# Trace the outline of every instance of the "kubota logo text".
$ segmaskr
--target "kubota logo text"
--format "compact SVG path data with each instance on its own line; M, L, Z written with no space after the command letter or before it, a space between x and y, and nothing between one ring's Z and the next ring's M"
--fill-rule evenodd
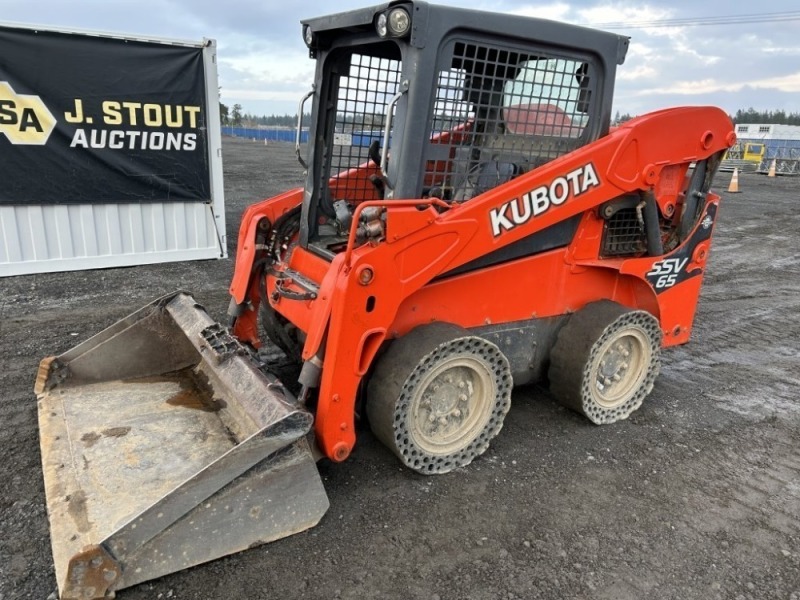
M589 190L600 185L600 181L592 164L589 163L562 176L557 177L548 185L541 186L490 211L490 221L493 234L495 238L503 233L525 223L534 217L541 215L553 206L561 205L569 199L583 194Z
M55 118L38 96L33 95L17 94L7 82L0 81L0 134L4 134L12 144L27 145L44 145L47 141L56 124Z

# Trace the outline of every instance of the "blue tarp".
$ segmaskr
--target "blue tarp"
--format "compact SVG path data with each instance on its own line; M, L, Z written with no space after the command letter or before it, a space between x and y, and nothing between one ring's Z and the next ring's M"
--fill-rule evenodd
M294 129L262 128L253 128L222 126L222 134L237 137L247 138L248 139L289 142L294 142L296 133ZM368 130L352 132L352 146L357 146L368 147L373 140L379 140L382 146L383 135L381 131L371 131ZM305 130L301 132L301 143L308 143L309 132Z
M222 134L236 137L240 137L250 139L289 142L295 142L296 131L292 129L262 128L253 128L222 126ZM309 135L308 131L301 131L301 143L307 143Z

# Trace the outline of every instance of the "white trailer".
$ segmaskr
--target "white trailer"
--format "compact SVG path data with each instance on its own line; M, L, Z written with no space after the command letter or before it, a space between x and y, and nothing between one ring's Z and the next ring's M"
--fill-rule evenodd
M0 276L227 257L216 53L215 40L187 41L15 24L0 24L0 139L0 261Z

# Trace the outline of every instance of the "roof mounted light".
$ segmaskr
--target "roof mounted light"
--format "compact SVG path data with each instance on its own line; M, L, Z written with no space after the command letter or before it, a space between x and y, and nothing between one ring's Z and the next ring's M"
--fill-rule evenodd
M385 13L381 13L378 17L376 23L376 31L380 37L386 37L388 33L387 22L387 17Z
M398 7L388 11L387 24L389 32L393 37L401 37L407 34L410 29L411 21L409 13L403 8Z
M315 40L315 36L313 31L310 25L305 25L303 29L303 38L306 44L309 48L313 46Z
M388 37L404 37L409 33L411 24L411 18L408 11L404 8L400 7L396 7L386 12L379 14L375 23L376 30L379 36L383 38Z

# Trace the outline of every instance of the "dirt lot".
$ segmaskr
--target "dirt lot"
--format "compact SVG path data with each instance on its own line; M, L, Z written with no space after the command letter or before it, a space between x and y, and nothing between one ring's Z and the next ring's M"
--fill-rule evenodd
M691 345L666 352L662 374L646 404L626 422L598 428L559 406L540 387L517 388L505 427L488 452L469 467L444 476L426 478L408 471L364 429L352 458L342 465L321 465L332 507L320 525L311 531L118 593L121 600L159 599L302 598L493 599L497 598L708 599L800 599L800 236L800 179L743 175L740 195L726 194ZM55 589L40 463L33 382L39 358L63 351L154 298L176 288L191 289L217 319L225 313L232 260L6 278L0 282L0 599L46 599ZM224 152L229 246L233 257L239 216L248 203L300 183L301 173L290 146L226 140ZM719 188L727 187L729 174L719 175Z

